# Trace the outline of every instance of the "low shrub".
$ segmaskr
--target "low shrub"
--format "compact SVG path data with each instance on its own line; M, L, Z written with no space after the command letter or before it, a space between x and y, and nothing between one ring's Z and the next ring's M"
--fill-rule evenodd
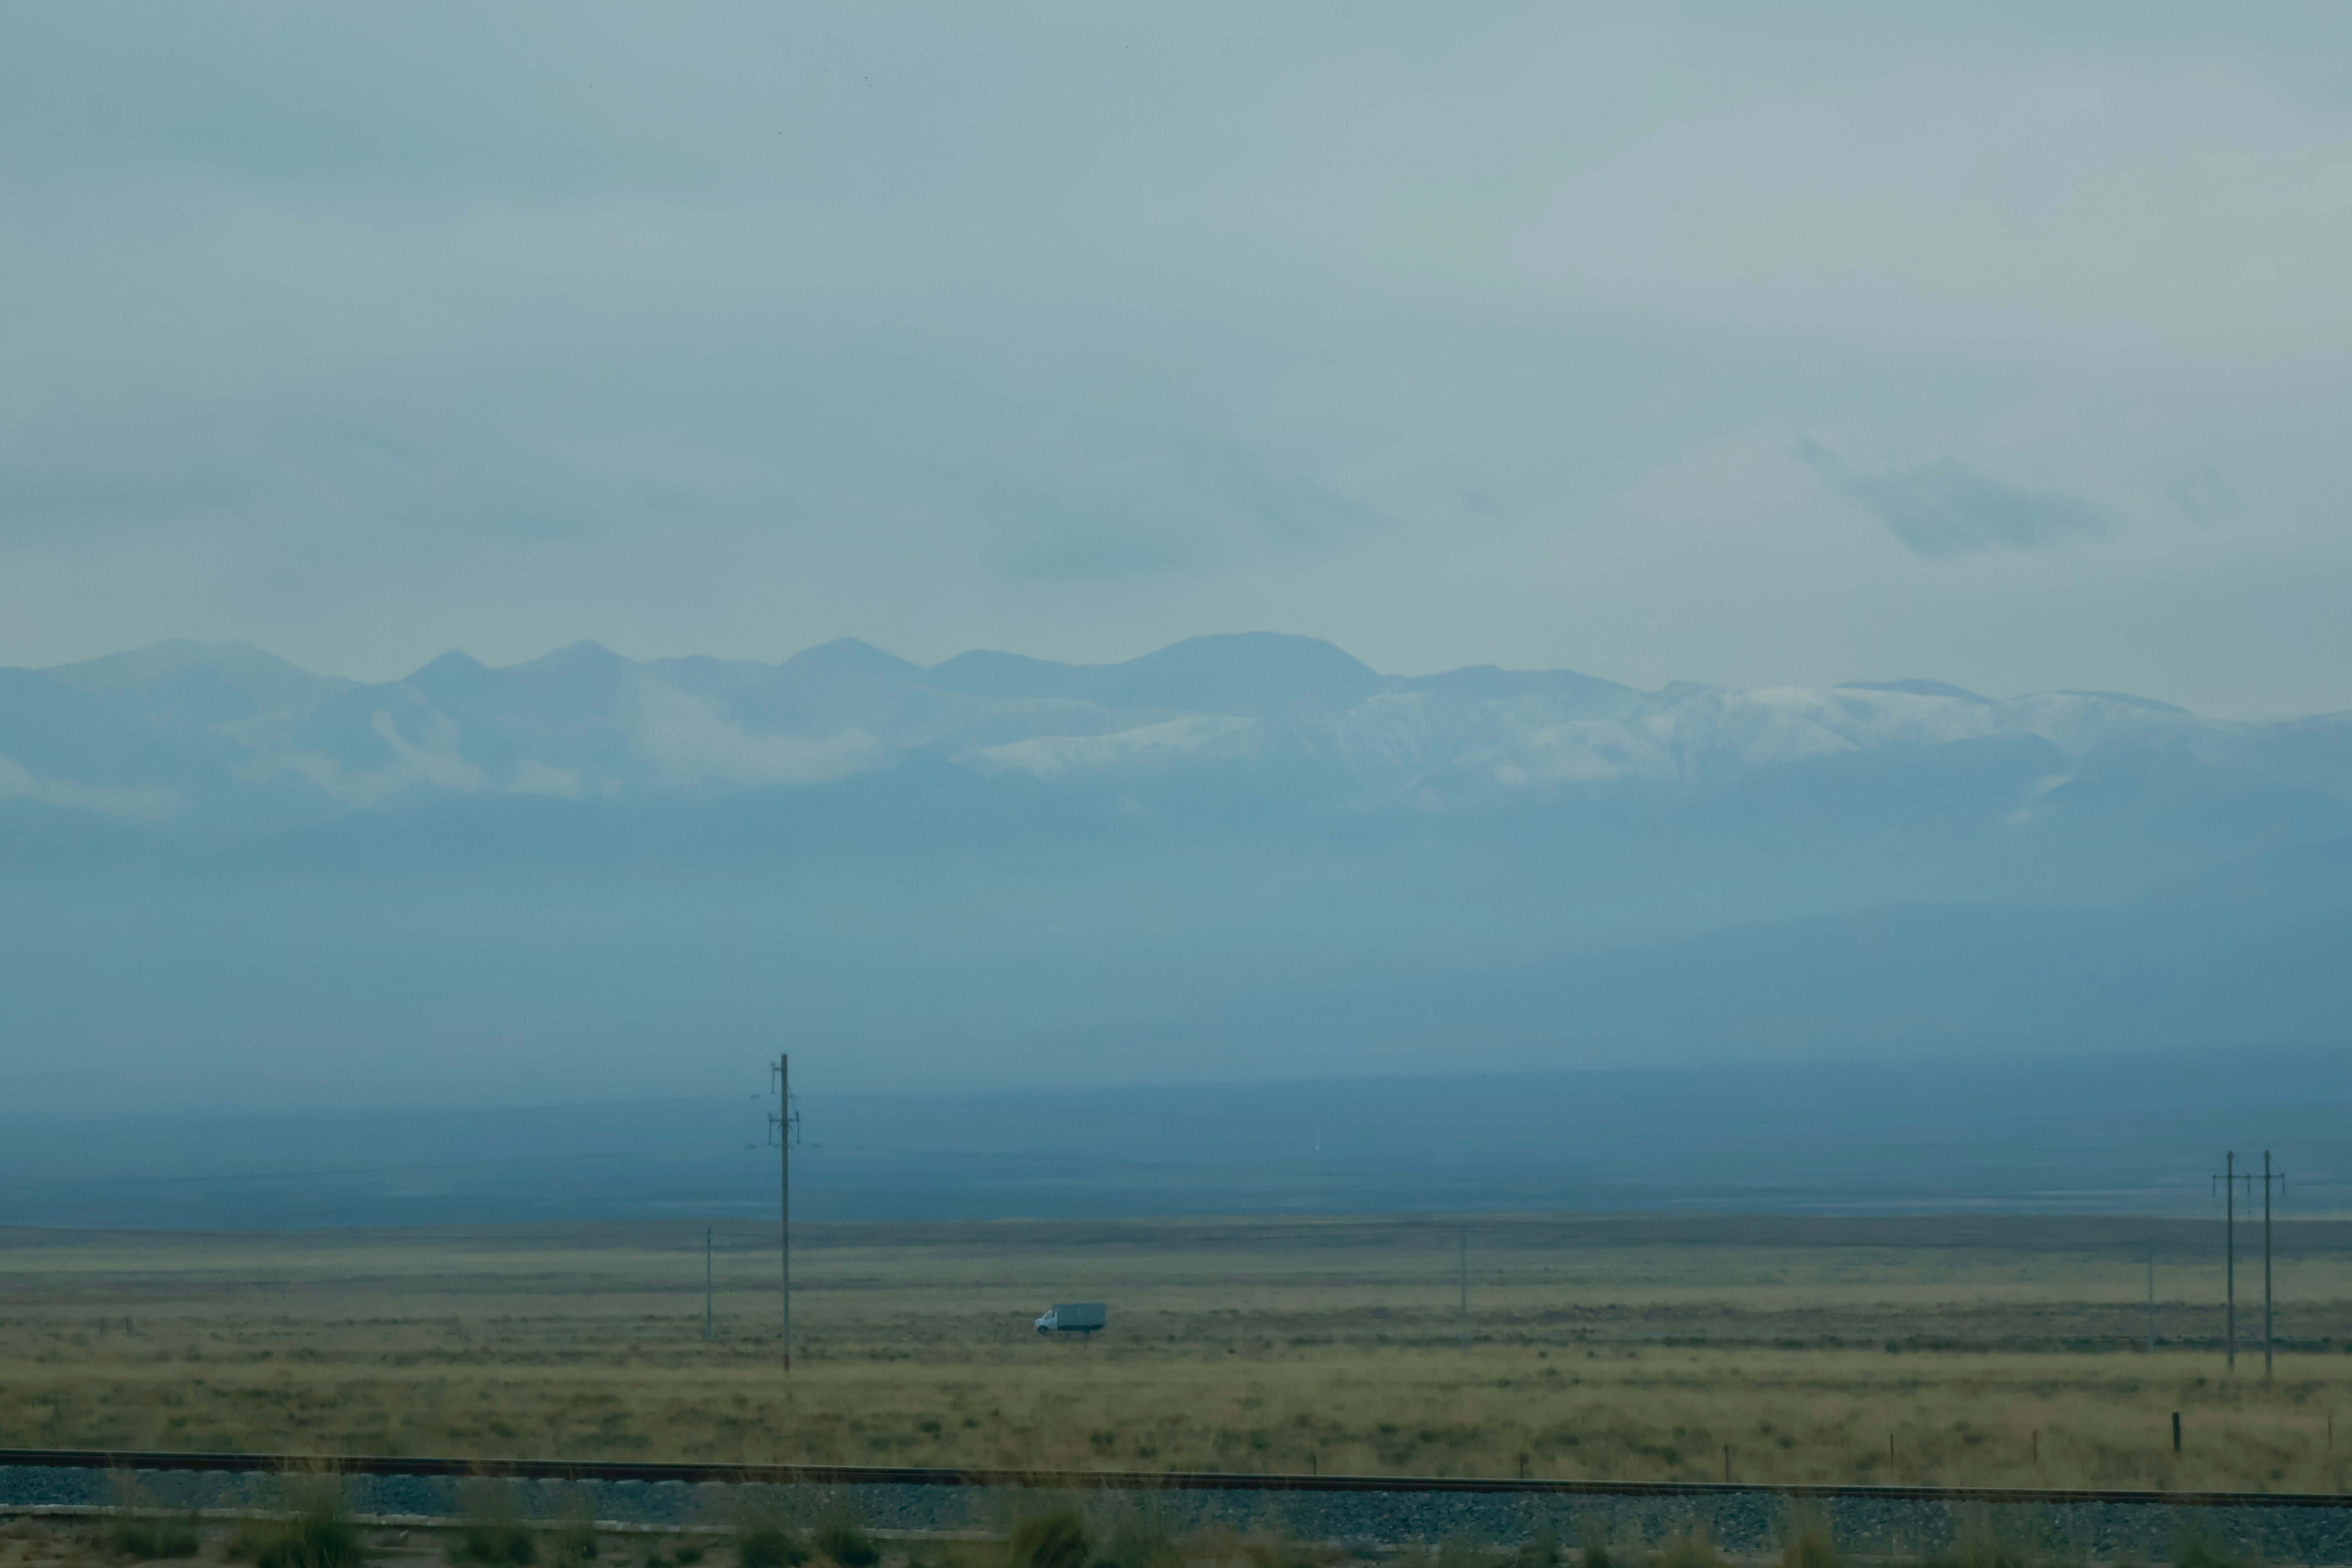
M359 1568L368 1557L360 1531L348 1514L339 1479L329 1475L301 1479L290 1489L295 1508L290 1516L278 1521L246 1521L228 1544L227 1555L259 1568Z
M1083 1522L1076 1511L1067 1509L1031 1516L1015 1523L1007 1540L1007 1568L1088 1568L1092 1553L1090 1542Z
M481 1568L522 1568L538 1561L538 1541L535 1533L518 1520L468 1520L459 1527L457 1539L448 1551L450 1562L478 1565Z
M104 1536L109 1549L121 1557L144 1561L189 1558L197 1555L202 1542L194 1521L173 1521L119 1513L110 1523Z
M478 1478L464 1483L460 1489L461 1521L448 1552L450 1562L483 1568L526 1568L538 1561L541 1544L537 1533L523 1522L510 1483L489 1478Z
M817 1551L841 1568L870 1568L880 1560L880 1549L856 1520L836 1516L821 1523L816 1531L814 1543Z
M761 1523L740 1530L735 1542L739 1568L796 1568L810 1558L808 1544L799 1536L773 1523Z
M550 1563L567 1565L593 1561L598 1555L598 1542L593 1519L583 1517L567 1521L549 1534L546 1543Z
M1179 1568L1196 1553L1190 1552L1179 1539L1174 1518L1164 1500L1153 1493L1101 1499L1087 1513L1092 1539L1091 1568Z

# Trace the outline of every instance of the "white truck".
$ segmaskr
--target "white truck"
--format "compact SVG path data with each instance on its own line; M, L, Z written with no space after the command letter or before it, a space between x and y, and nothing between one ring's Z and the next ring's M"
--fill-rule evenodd
M1056 1303L1034 1320L1034 1328L1040 1336L1068 1334L1090 1335L1103 1329L1107 1321L1107 1306L1102 1303Z

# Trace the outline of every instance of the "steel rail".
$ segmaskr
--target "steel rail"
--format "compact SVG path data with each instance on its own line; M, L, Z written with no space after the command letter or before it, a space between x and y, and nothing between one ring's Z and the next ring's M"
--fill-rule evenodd
M2352 1495L2336 1494L1750 1482L1674 1482L1218 1472L1075 1470L485 1458L305 1456L79 1449L0 1449L0 1468L19 1468L266 1473L338 1473L374 1476L486 1478L572 1481L751 1485L973 1487L1044 1489L1216 1490L1279 1492L1423 1493L1696 1497L1764 1493L1807 1500L1848 1499L1973 1503L2100 1504L2202 1509L2236 1508L2352 1509Z

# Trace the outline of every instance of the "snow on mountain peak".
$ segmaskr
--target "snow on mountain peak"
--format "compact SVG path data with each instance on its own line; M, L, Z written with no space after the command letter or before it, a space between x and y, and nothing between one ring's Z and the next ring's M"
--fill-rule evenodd
M498 670L450 652L400 681L373 687L313 676L255 650L172 645L0 684L0 755L40 784L0 792L58 803L173 799L195 815L221 810L300 822L428 794L515 793L599 799L646 792L714 793L843 780L924 756L974 775L1020 773L1061 786L1211 767L1276 790L1340 791L1361 805L1429 805L1606 785L1696 787L1859 753L1917 754L2005 739L2047 748L2036 775L2074 774L2087 758L2159 753L2291 787L2352 796L2352 718L2254 726L2208 721L2159 702L2106 693L2056 691L1998 700L1931 679L1741 689L1678 683L1648 693L1567 671L1458 670L1427 677L1383 677L1329 643L1277 633L1195 637L1120 664L1082 666L975 651L927 669L851 637L820 645L779 664L681 658L640 665L589 642Z

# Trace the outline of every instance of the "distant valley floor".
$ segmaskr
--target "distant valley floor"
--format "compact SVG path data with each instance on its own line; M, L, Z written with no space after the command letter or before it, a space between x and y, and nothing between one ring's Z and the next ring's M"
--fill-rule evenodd
M1705 1210L1767 1214L1979 1213L2219 1215L2211 1178L2231 1149L2253 1164L2273 1150L2301 1215L2352 1209L2352 1173L2336 1163L2352 1100L2352 1054L2239 1049L2017 1058L1847 1061L896 1096L804 1096L793 1171L795 1215L816 1223L1156 1215ZM205 1229L758 1217L775 1213L778 1155L765 1142L768 1101L756 1096L460 1110L41 1121L0 1123L0 1224Z

